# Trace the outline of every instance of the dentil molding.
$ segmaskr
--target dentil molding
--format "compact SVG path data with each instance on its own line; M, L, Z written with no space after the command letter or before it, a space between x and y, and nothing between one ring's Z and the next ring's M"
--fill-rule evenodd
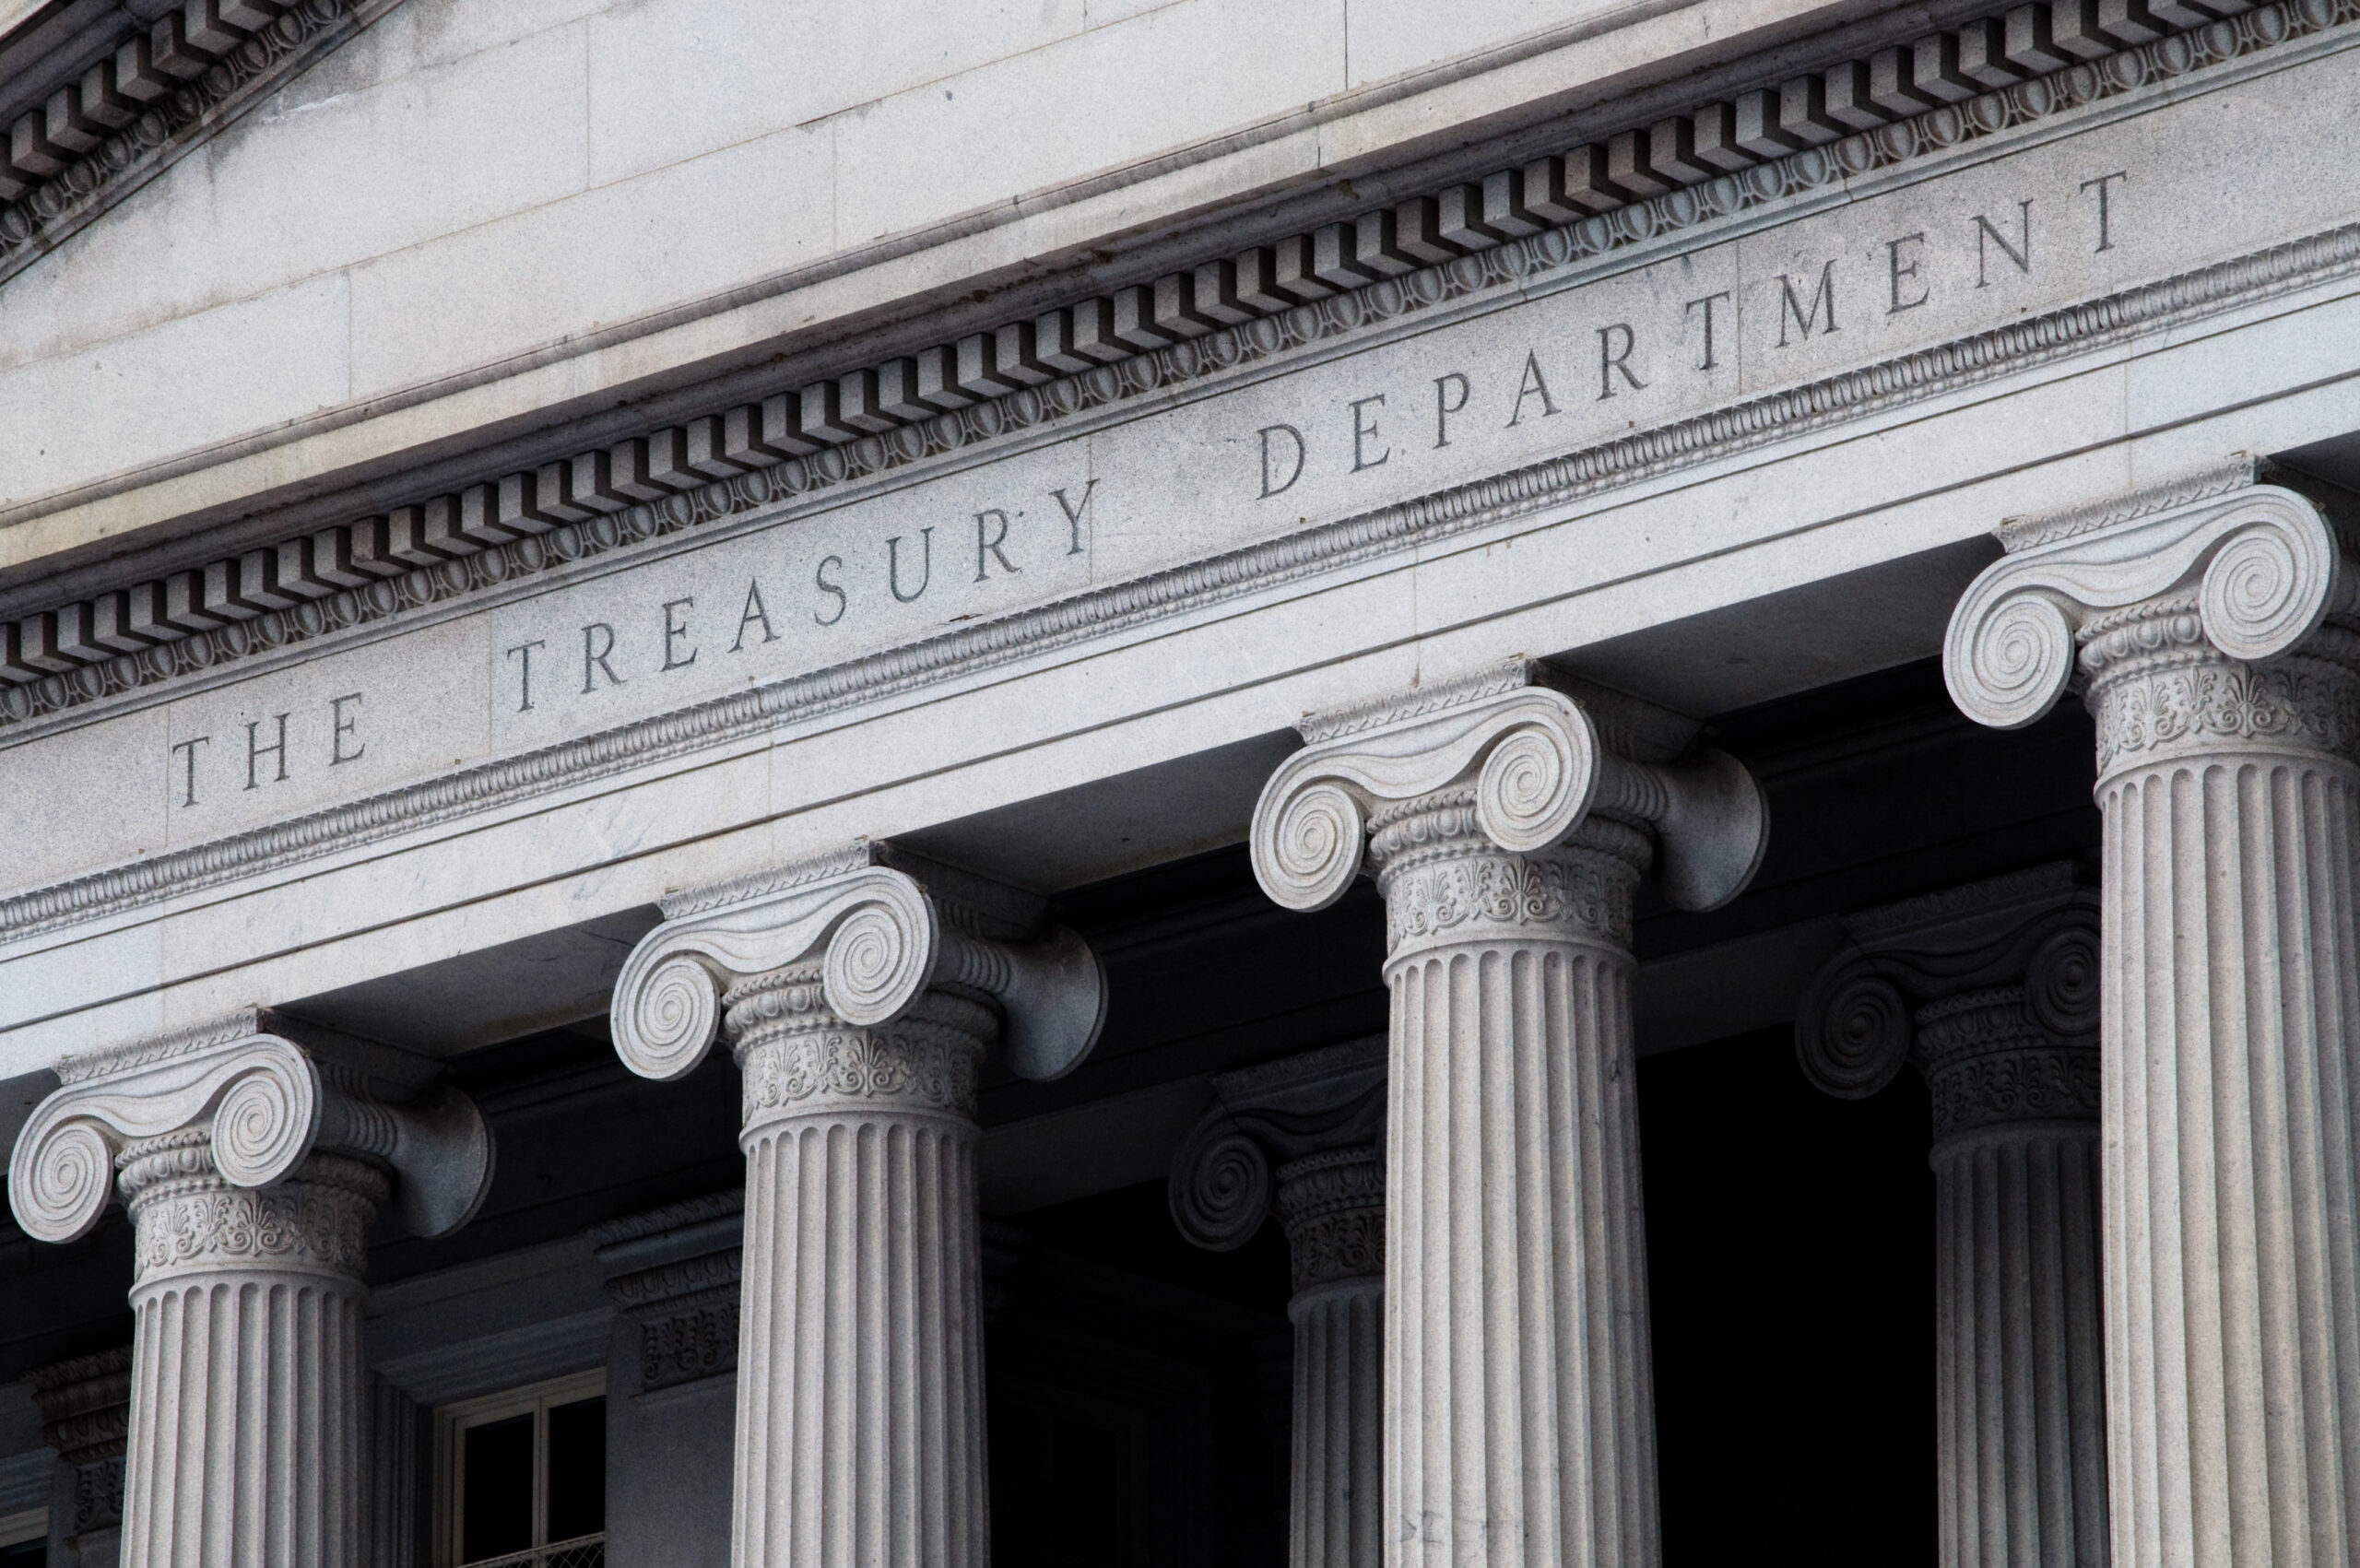
M1470 296L1509 291L1634 246L1836 190L1865 175L2312 37L2360 18L2360 0L2282 0L2240 13L2243 0L2163 0L2134 9L2033 4L1585 146L1206 265L572 456L0 625L0 725L21 722L498 586L710 522L787 504L837 487L1390 324ZM2352 265L2360 234L2339 230L2301 251L2285 247L1691 419L1572 454L1570 478L1595 488L2011 370ZM293 58L309 45L270 41L288 30L331 41L353 25L341 0L303 0L245 49ZM10 210L0 213L0 259L9 233Z

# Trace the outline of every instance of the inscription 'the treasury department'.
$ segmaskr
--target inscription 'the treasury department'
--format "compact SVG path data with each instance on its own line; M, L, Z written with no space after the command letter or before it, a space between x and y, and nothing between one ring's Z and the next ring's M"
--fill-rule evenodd
M206 840L847 661L937 632L1416 497L2328 228L2351 217L2342 183L2318 173L2360 161L2360 117L2314 114L2318 101L2349 101L2358 76L2349 51L1904 183L1731 239L1663 254L1606 276L1523 294L1318 361L1141 399L1122 421L961 469L921 476L749 530L675 546L572 582L181 698L105 716L0 750L12 799L71 802L75 832L36 834L7 883L29 887L81 867ZM2302 158L2223 159L2252 124L2301 122L2314 130ZM1670 565L1681 545L1668 538L1646 546Z

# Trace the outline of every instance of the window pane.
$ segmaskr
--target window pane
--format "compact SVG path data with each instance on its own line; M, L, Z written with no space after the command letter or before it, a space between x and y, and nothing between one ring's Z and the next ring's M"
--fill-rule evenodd
M549 1412L549 1507L548 1541L561 1541L604 1530L606 1400L599 1397L553 1408Z
M528 1413L461 1430L459 1440L462 1445L463 1514L461 1524L461 1562L467 1562L532 1547L535 1418Z
M15 1545L0 1547L0 1568L43 1568L48 1557L47 1538L38 1538Z

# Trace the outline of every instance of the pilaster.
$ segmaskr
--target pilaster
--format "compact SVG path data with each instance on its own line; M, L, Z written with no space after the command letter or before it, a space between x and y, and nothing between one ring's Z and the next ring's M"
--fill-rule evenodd
M32 1369L24 1375L41 1414L43 1439L59 1454L65 1480L57 1506L53 1511L51 1536L63 1540L72 1568L113 1568L119 1560L132 1364L132 1348L125 1346Z
M997 1049L1021 1075L1052 1079L1076 1067L1095 1041L1105 1006L1103 972L1078 936L1047 924L1040 900L879 845L866 844L665 901L666 920L629 957L613 999L614 1037L624 1062L647 1078L673 1078L693 1069L716 1038L726 1038L742 1073L742 1147L746 1156L732 1561L745 1568L847 1561L978 1566L988 1561L974 1090L981 1058Z
M1605 690L1572 690L1522 660L1500 669L1304 721L1307 747L1278 770L1257 806L1250 843L1262 888L1286 907L1317 909L1339 896L1366 863L1386 902L1392 1014L1388 1065L1384 1396L1384 1531L1387 1563L1652 1566L1660 1557L1629 992L1632 893L1651 863L1669 901L1706 909L1738 895L1760 862L1767 824L1759 786L1735 760L1698 746L1696 725Z
M1976 580L1954 613L1945 647L1945 678L1969 716L2007 728L2034 721L2075 681L2097 721L2097 798L2104 818L2100 1054L2108 1473L2113 1560L2125 1568L2300 1568L2351 1563L2360 1512L2360 1238L2354 1235L2354 1043L2360 1033L2360 938L2354 893L2360 666L2350 535L2330 508L2246 460L2111 505L2003 526L2007 555Z
M1908 1061L1924 1076L1932 1098L1937 1272L1935 1328L1941 1562L1945 1568L2101 1568L2107 1562L2099 1262L2097 895L2072 864L2058 864L1852 916L1849 941L1806 994L1797 1023L1798 1055L1806 1076L1829 1093L1857 1099L1881 1090Z
M135 1223L134 1339L125 1440L121 1562L127 1568L220 1562L289 1568L358 1568L362 1551L364 1367L360 1348L367 1228L390 1201L416 1234L441 1234L464 1223L479 1204L491 1174L490 1131L471 1102L435 1084L432 1063L254 1010L209 1025L59 1064L64 1086L35 1109L11 1155L10 1198L18 1221L36 1239L65 1242L88 1231L118 1190Z
M1383 1561L1381 1368L1383 1350L1385 1045L1372 1038L1214 1078L1215 1107L1185 1141L1174 1161L1169 1190L1174 1222L1193 1243L1219 1251L1242 1245L1274 1210L1288 1237L1292 1283L1289 1316L1294 1327L1290 1526L1292 1568L1375 1568Z

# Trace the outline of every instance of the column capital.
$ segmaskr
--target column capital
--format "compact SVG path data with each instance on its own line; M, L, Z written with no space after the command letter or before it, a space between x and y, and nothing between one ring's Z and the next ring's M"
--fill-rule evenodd
M682 1077L701 1063L724 1025L726 994L818 989L818 996L790 999L815 1004L855 1029L887 1025L921 1011L930 988L946 984L987 995L1000 1010L999 1045L1019 1076L1047 1080L1070 1072L1088 1055L1103 1022L1106 986L1097 957L1077 933L1047 923L1044 900L881 843L866 840L843 849L670 896L660 902L667 919L640 941L625 962L610 1005L615 1043L625 1064L643 1077L662 1079ZM773 986L746 986L761 976L779 976ZM813 969L808 976L787 974L799 965Z
M1997 728L2021 728L2047 715L2080 668L2094 678L2129 660L2154 654L2177 663L2266 660L2288 653L2318 632L2326 619L2356 607L2351 525L2294 488L2261 459L2244 457L2101 504L2007 522L1995 534L2008 553L1976 578L1953 612L1943 644L1945 680L1957 705L1976 721ZM2177 697L2191 728L2270 733L2274 726L2233 696L2190 689ZM2328 749L2345 747L2354 737L2338 733Z
M19 1134L8 1167L10 1206L26 1232L42 1241L65 1243L88 1233L120 1187L124 1197L168 1176L217 1179L236 1189L264 1188L289 1176L316 1153L338 1155L395 1173L397 1212L415 1235L435 1236L454 1231L475 1213L489 1187L492 1168L490 1130L472 1101L439 1082L441 1067L426 1058L254 1008L194 1027L60 1061L62 1087L41 1102Z
M1713 909L1737 896L1757 868L1766 842L1767 812L1757 783L1733 757L1696 744L1698 725L1634 700L1564 677L1533 661L1522 659L1472 676L1305 717L1298 727L1308 744L1278 768L1258 800L1250 830L1250 850L1259 884L1281 906L1308 912L1334 903L1363 868L1372 820L1416 802L1460 806L1483 842L1507 855L1533 854L1561 844L1597 809L1648 825L1658 840L1658 875L1667 900L1683 909ZM1456 789L1466 801L1434 799Z
M1330 1157L1356 1150L1366 1154L1375 1185L1366 1184L1366 1208L1382 1209L1381 1161L1376 1153L1385 1133L1386 1043L1382 1037L1368 1037L1213 1078L1214 1104L1176 1151L1167 1188L1174 1225L1195 1244L1215 1251L1233 1250L1251 1239L1276 1203L1287 1220L1288 1198L1280 1189L1336 1164ZM1382 1274L1381 1230L1369 1266L1351 1272ZM1354 1178L1329 1174L1316 1177L1314 1185L1339 1189ZM1298 1219L1316 1218L1298 1203Z
M1907 1062L1915 1059L1934 1091L1937 1138L1996 1121L2095 1117L2098 1012L2098 894L2076 864L2060 862L1858 914L1845 921L1849 939L1806 991L1796 1022L1797 1056L1806 1077L1820 1090L1841 1098L1864 1098L1884 1088Z

